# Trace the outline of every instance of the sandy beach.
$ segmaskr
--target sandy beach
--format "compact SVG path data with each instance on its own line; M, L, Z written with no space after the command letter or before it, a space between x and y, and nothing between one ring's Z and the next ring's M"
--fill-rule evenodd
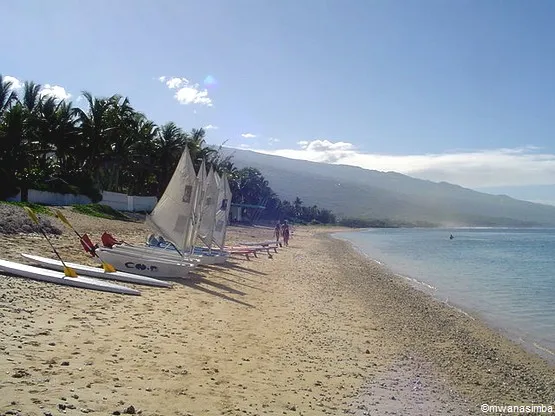
M461 415L481 414L480 405L555 405L555 366L530 353L481 323L418 291L382 267L359 254L347 243L328 236L332 228L297 227L289 246L269 256L262 254L256 259L233 258L227 265L200 268L170 289L128 285L141 290L141 297L112 294L39 282L0 274L0 415L111 414L140 413L144 415L340 415ZM65 209L64 213L79 231L86 232L97 242L103 230L131 243L142 243L149 231L142 223L114 221L84 216ZM6 235L1 238L2 258L23 262L20 252L54 256L40 235ZM80 248L76 236L65 227L63 235L53 238L65 258L82 263L95 264ZM229 227L229 241L272 239L272 229Z

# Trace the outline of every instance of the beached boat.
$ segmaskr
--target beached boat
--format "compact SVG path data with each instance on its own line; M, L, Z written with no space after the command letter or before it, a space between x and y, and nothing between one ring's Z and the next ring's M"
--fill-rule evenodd
M104 281L82 276L72 277L68 277L62 272L41 268L29 265L0 259L0 270L19 276L41 281L82 288L122 294L136 295L140 295L140 291L124 286L114 284L110 282Z
M149 252L141 251L128 251L116 249L102 248L96 249L101 255L102 259L112 265L118 270L132 272L132 273L155 278L183 278L197 266L186 259L185 261L182 256L178 255L170 256L160 256L156 257Z
M196 178L198 182L205 185L199 189L199 198L191 213L193 220L193 232L190 236L191 246L181 248L173 241L168 241L163 234L156 238L153 234L147 238L146 245L142 247L138 246L118 245L113 249L135 253L140 253L149 258L174 260L180 256L192 262L208 265L225 263L231 253L223 249L227 226L227 220L229 213L231 194L229 184L226 177L222 178L212 169L204 179L205 170L202 166ZM204 246L192 246L197 236ZM246 250L242 250L240 254L248 254ZM153 228L162 229L158 226ZM183 249L187 250L184 255ZM213 246L218 247L213 250Z
M169 183L160 199L151 214L147 216L146 223L174 244L178 251L177 255L173 254L168 255L155 248L144 246L115 245L111 248L98 248L97 252L103 260L113 265L118 269L152 277L185 277L189 271L194 268L194 261L198 259L200 263L210 263L210 259L203 259L204 256L195 256L190 254L198 222L196 217L198 213L199 199L203 198L204 179L206 175L206 171L204 161L197 176L188 149L185 148Z

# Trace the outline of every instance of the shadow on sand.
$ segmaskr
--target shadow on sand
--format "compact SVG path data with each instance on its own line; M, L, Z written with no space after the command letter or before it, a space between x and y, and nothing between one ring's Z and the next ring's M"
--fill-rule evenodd
M204 292L238 304L252 308L254 308L254 306L248 303L241 301L217 291L207 288L202 285L206 285L241 296L247 295L246 293L232 288L223 284L211 281L196 273L189 272L187 278L179 279L180 278L170 279L166 279L166 280Z
M227 262L227 263L219 265L213 265L209 266L212 267L216 270L220 270L225 269L241 271L247 273L255 275L263 276L267 276L267 273L256 271L239 265L235 263Z

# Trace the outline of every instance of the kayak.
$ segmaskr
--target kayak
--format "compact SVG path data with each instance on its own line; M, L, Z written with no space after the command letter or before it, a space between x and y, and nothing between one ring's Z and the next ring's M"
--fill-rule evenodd
M94 279L93 278L80 276L76 277L68 277L62 272L50 270L15 262L0 259L0 270L19 276L30 278L36 280L76 287L116 293L134 295L140 295L140 291L108 282Z
M161 287L172 287L171 283L136 274L121 271L111 272L107 272L102 268L79 264L66 262L67 266L75 270L79 274L87 276L96 277L102 279L121 281L129 283L138 284ZM50 269L63 271L64 266L61 261L54 259L28 254L21 253L21 255L27 259L40 263L43 266Z

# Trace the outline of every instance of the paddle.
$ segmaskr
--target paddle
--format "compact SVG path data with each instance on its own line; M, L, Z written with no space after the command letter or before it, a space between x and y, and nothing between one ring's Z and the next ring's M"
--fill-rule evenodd
M42 234L48 242L58 258L62 263L64 267L64 273L66 277L70 277L74 278L78 277L77 273L71 268L67 266L62 258L48 237L46 233L40 225L39 220L37 216L33 210L29 207L23 207L32 220L36 223L38 227Z
M55 210L57 218L61 220L65 224L73 230L74 232L80 239L83 244L90 248L94 255L100 259L104 270L106 272L112 273L117 271L114 266L106 262L104 262L96 252L92 251L93 249L76 230L62 213L58 210Z

